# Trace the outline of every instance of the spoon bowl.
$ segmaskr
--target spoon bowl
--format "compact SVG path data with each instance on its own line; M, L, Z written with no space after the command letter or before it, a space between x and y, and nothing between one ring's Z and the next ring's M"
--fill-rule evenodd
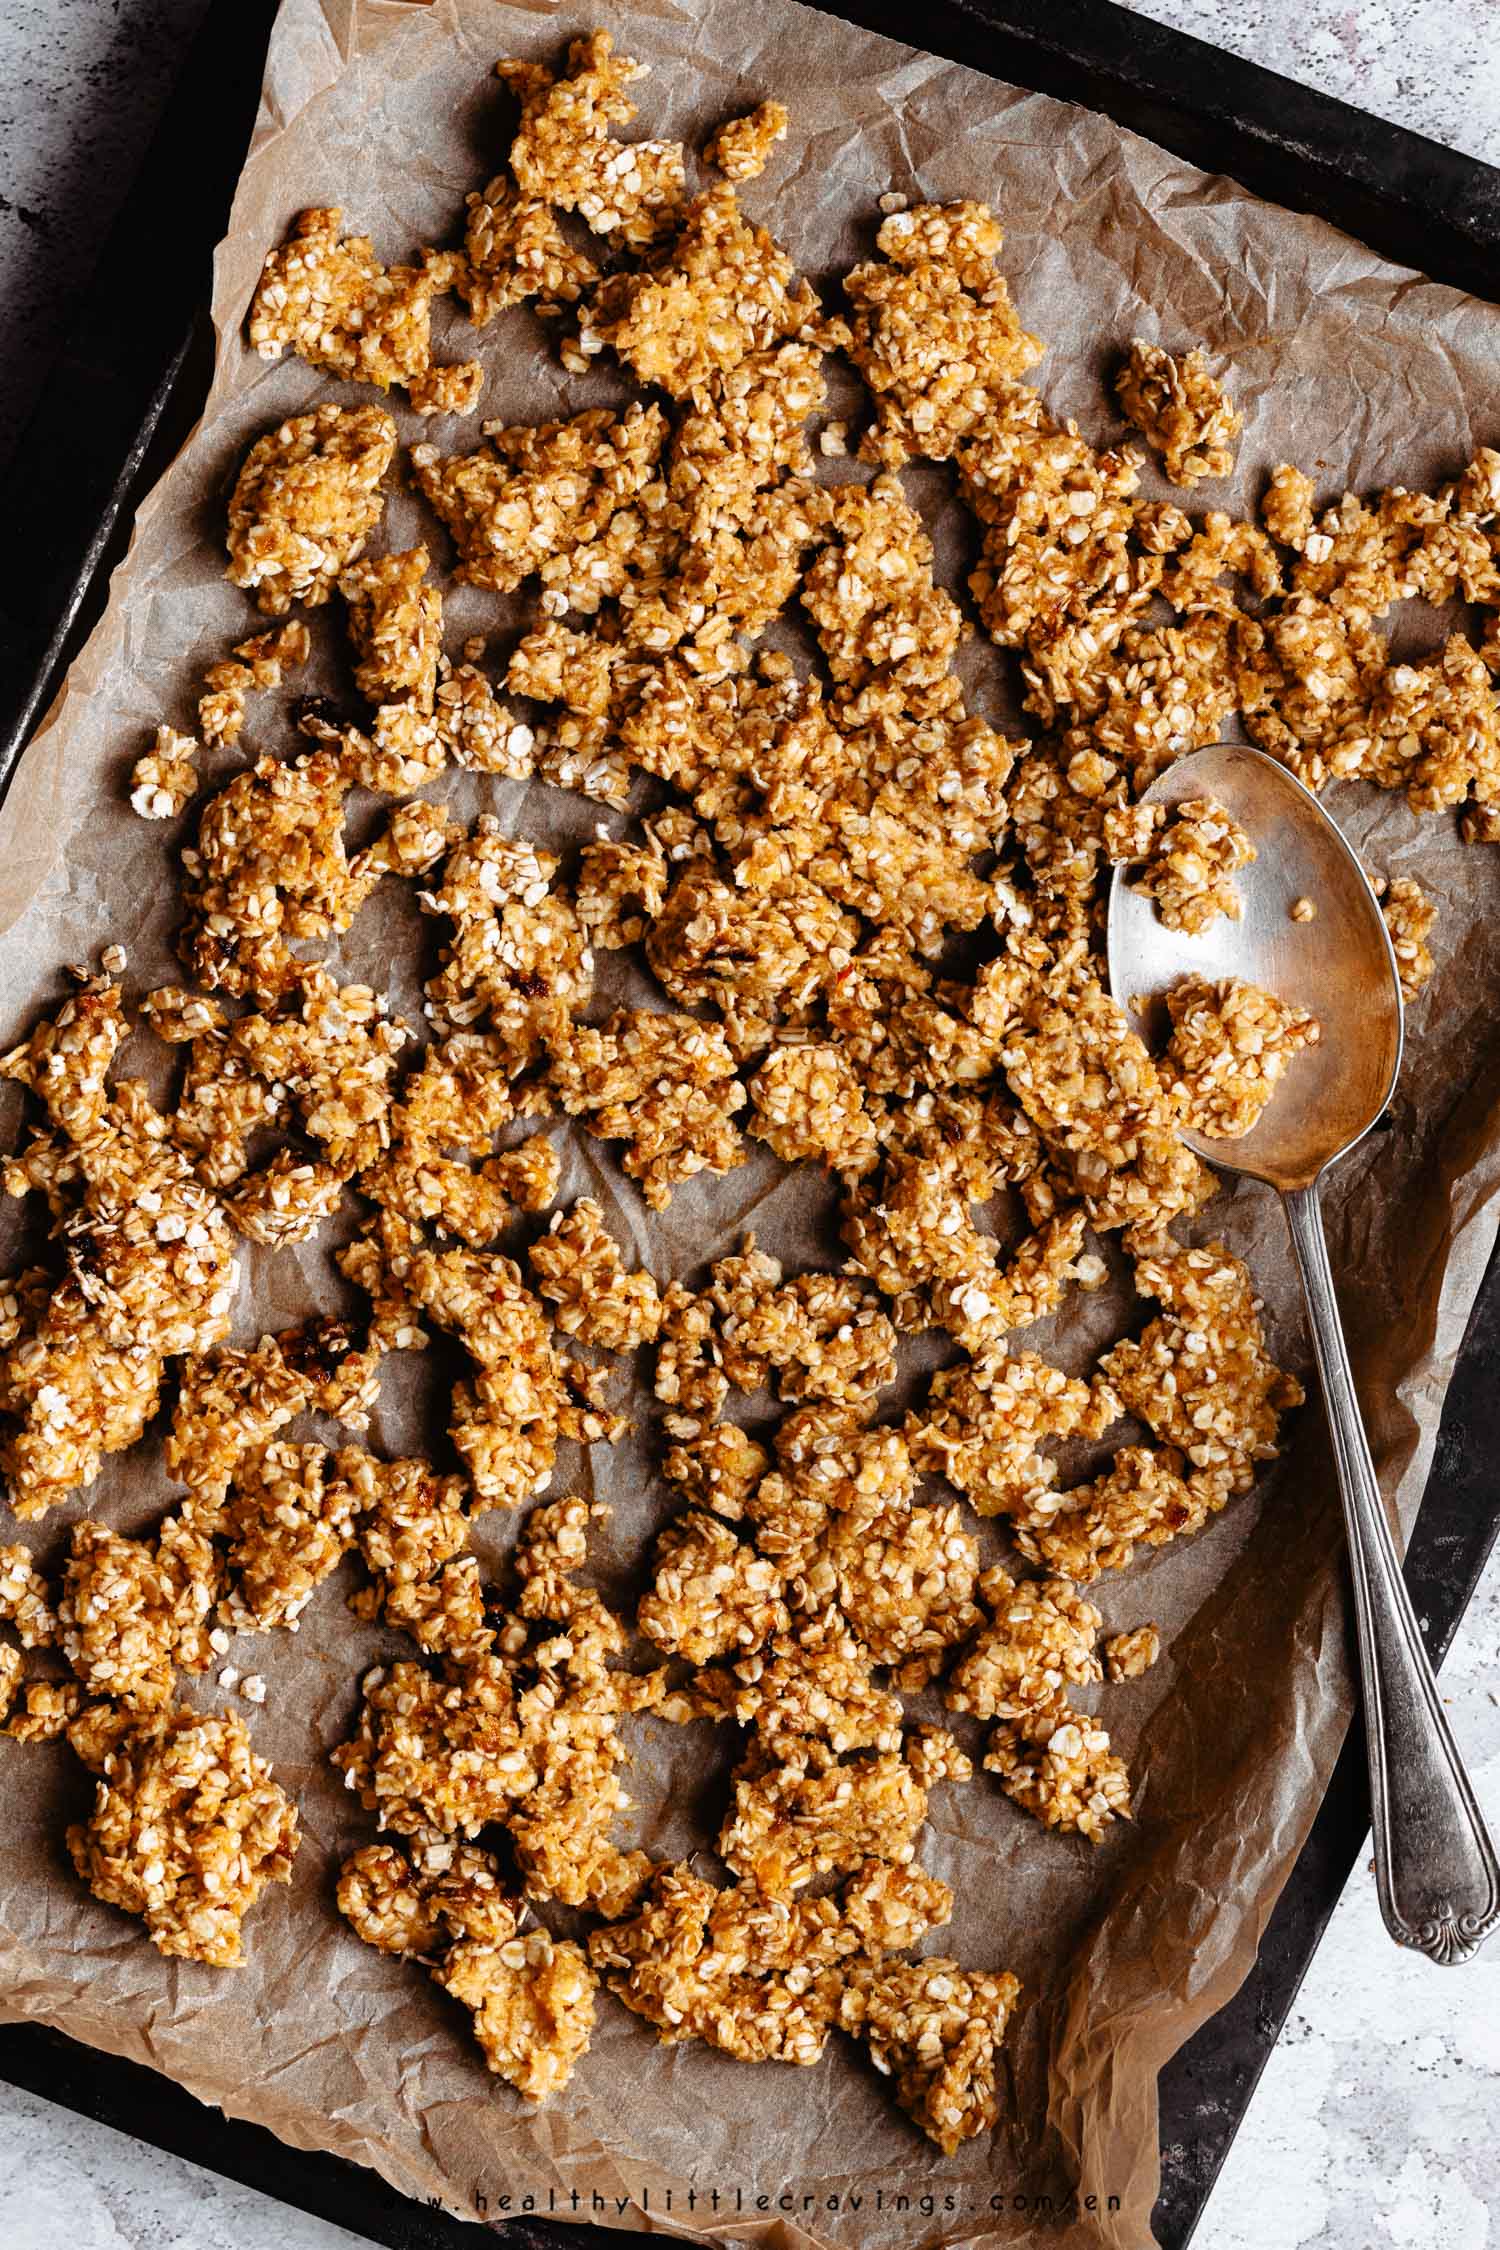
M1356 855L1314 796L1278 761L1249 747L1221 743L1181 759L1153 782L1143 801L1169 809L1186 799L1207 798L1237 821L1257 848L1257 859L1232 878L1242 909L1238 921L1220 916L1199 936L1165 927L1150 896L1132 887L1126 867L1114 872L1108 911L1108 959L1111 990L1149 1046L1159 1049L1168 1033L1165 991L1184 974L1244 979L1313 1014L1320 1026L1319 1041L1298 1053L1251 1133L1230 1142L1182 1136L1202 1158L1285 1190L1308 1185L1370 1130L1386 1108L1398 1077L1403 1049L1403 1009L1396 961L1378 902ZM1302 898L1313 903L1315 918L1297 922L1290 909Z

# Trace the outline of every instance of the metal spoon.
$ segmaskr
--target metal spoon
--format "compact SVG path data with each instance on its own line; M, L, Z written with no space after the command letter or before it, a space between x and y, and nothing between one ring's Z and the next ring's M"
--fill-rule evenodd
M1257 861L1234 877L1243 912L1194 937L1164 927L1150 898L1131 887L1129 869L1116 869L1108 910L1108 954L1111 988L1137 1029L1152 1035L1166 1018L1162 995L1183 974L1243 977L1312 1012L1321 1025L1321 1040L1298 1055L1253 1131L1232 1142L1183 1136L1213 1166L1265 1181L1281 1194L1299 1266L1336 1459L1351 1555L1368 1743L1377 1887L1383 1919L1395 1940L1450 1965L1473 1955L1500 1917L1500 1865L1444 1714L1408 1597L1366 1441L1332 1282L1319 1206L1321 1176L1375 1126L1395 1086L1402 1056L1403 1012L1395 961L1377 901L1355 855L1314 797L1274 759L1243 746L1217 745L1176 762L1145 794L1152 804L1206 797L1232 815L1257 846ZM1304 897L1317 909L1312 921L1293 921L1290 908Z

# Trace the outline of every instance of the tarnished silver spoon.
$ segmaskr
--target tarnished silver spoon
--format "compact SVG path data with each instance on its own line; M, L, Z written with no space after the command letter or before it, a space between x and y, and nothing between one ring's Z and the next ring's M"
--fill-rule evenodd
M1377 901L1355 855L1314 797L1278 761L1246 747L1218 744L1178 761L1146 792L1149 803L1208 798L1234 817L1257 848L1258 858L1233 878L1243 909L1238 922L1221 916L1199 936L1165 928L1151 898L1132 888L1129 869L1116 869L1109 903L1108 960L1113 994L1148 1039L1164 1020L1163 993L1184 974L1245 978L1310 1011L1322 1026L1320 1039L1299 1054L1252 1132L1234 1141L1186 1139L1207 1162L1269 1183L1282 1197L1301 1274L1336 1461L1350 1546L1367 1729L1377 1886L1383 1918L1393 1938L1445 1964L1472 1956L1500 1918L1500 1864L1444 1714L1407 1593L1374 1472L1347 1355L1320 1214L1322 1174L1372 1129L1393 1092L1403 1052L1403 1010L1395 960ZM1291 906L1305 897L1317 910L1312 921L1293 920Z

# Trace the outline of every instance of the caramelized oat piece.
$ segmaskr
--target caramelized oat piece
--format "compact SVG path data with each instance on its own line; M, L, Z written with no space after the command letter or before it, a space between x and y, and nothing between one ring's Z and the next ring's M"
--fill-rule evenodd
M342 1479L329 1476L330 1457L325 1447L276 1441L239 1462L219 1526L226 1539L230 1592L223 1608L226 1621L233 1630L266 1632L286 1625L295 1630L302 1612L323 1580L334 1570L355 1539L354 1493Z
M61 1739L75 1723L83 1707L83 1690L77 1683L34 1680L22 1686L19 1708L12 1699L10 1716L3 1730L10 1739L29 1744L47 1744Z
M232 747L242 732L248 697L252 691L265 692L281 685L285 672L306 662L310 649L310 637L304 621L294 619L274 630L269 630L236 645L231 658L210 667L204 678L204 691L198 702L198 721L205 745Z
M1004 280L992 266L1003 240L1002 228L984 204L962 202L905 209L886 218L876 238L883 259L856 266L845 278L845 289L855 312L851 356L876 399L877 422L860 448L864 457L894 468L910 455L944 460L1042 353L1039 341L1021 329Z
M510 168L525 195L564 210L576 210L593 231L637 248L653 241L674 225L684 192L684 154L680 144L663 142L617 143L610 133L611 123L627 123L637 111L624 89L647 74L648 67L616 52L609 33L598 31L570 44L565 75L558 77L538 63L505 60L495 68L521 101L521 120L509 154Z
M452 286L454 260L450 254L424 250L419 266L382 267L367 237L342 236L342 210L334 207L302 211L287 242L268 254L249 314L249 342L262 359L275 360L288 348L313 365L349 380L405 388L416 411L466 412L476 404L484 373L476 361L442 368L431 365L431 298Z
M197 739L163 722L156 727L152 750L141 757L132 768L130 800L133 810L145 819L169 819L184 810L195 792L198 780L196 763L200 745Z
M642 1632L659 1648L700 1666L731 1653L757 1650L788 1626L788 1614L781 1599L782 1575L775 1565L741 1542L719 1517L692 1510L668 1525L657 1540L653 1584L640 1601L637 1620Z
M1426 942L1437 920L1437 909L1413 877L1397 877L1388 883L1382 896L1381 909L1396 957L1403 998L1410 1004L1425 987L1435 971L1436 961Z
M564 422L488 430L486 445L473 453L443 458L429 444L414 448L411 457L417 485L453 536L462 557L456 576L464 583L509 592L553 558L565 556L599 538L617 511L628 506L653 474L668 431L660 408L633 404L622 413L594 408Z
M468 194L464 258L459 262L453 284L476 328L485 326L499 313L534 297L541 312L555 311L560 304L573 302L599 277L595 261L572 246L549 204L520 192L507 174L499 174L481 191Z
M967 1637L981 1617L972 1597L979 1575L979 1545L964 1527L960 1507L913 1506L905 1494L895 1499L864 1495L834 1517L820 1558L808 1575L812 1587L820 1589L824 1565L834 1573L838 1602L877 1664L895 1666L897 1685L910 1690L923 1685L941 1668L949 1650Z
M1254 845L1232 817L1208 799L1180 800L1165 823L1152 838L1142 871L1132 877L1132 887L1152 897L1163 926L1196 935L1209 928L1219 914L1238 921L1241 909L1232 875L1257 857Z
M790 114L782 103L770 99L748 113L725 121L705 146L703 159L735 184L758 176L765 168L775 144L787 135Z
M0 1452L14 1511L22 1520L37 1515L96 1477L104 1457L132 1445L154 1413L166 1362L180 1354L209 1349L226 1333L237 1274L229 1224L171 1142L169 1122L151 1106L138 1082L123 1082L74 1150L83 1186L82 1203L70 1216L66 1267L32 1328L0 1356L0 1406L13 1420Z
M347 930L374 885L374 873L348 860L342 835L349 780L336 753L324 749L287 764L269 755L236 776L204 806L195 845L182 851L186 916L177 945L192 977L210 989L273 999L294 985L304 966L291 951L291 941L324 938Z
M1426 662L1389 665L1376 683L1367 711L1353 714L1344 740L1326 757L1329 773L1371 779L1381 786L1402 789L1415 813L1469 805L1480 815L1500 798L1500 722L1487 663L1464 635L1452 635L1439 652Z
M1209 370L1204 351L1196 347L1180 357L1137 337L1114 381L1123 413L1160 455L1168 479L1178 486L1191 486L1202 478L1226 478L1234 467L1234 442L1241 428L1241 418Z
M983 1761L986 1770L997 1773L1007 1795L1047 1827L1082 1834L1096 1844L1113 1818L1130 1818L1130 1783L1124 1766L1111 1749L1108 1732L1091 1719L1074 1712L1061 1693L1051 1703L995 1728Z
M622 1161L625 1173L639 1180L650 1208L666 1209L673 1187L703 1171L724 1174L744 1162L746 1151L732 1120L746 1098L735 1076L735 1059L721 1030L689 1016L619 1009L600 1026L575 1025L565 1048L554 1056L549 1082L563 1108L598 1138L628 1142Z
M1316 1043L1320 1027L1308 1012L1292 1007L1261 988L1232 977L1216 982L1193 976L1178 979L1166 995L1174 1029L1163 1063L1171 1085L1182 1094L1182 1122L1208 1138L1240 1138L1254 1127L1286 1069L1303 1047Z
M168 1473L188 1485L194 1503L210 1517L225 1497L241 1460L260 1451L284 1426L306 1411L332 1414L351 1428L363 1427L378 1388L378 1352L356 1348L352 1331L338 1319L326 1319L263 1337L251 1350L229 1347L194 1357L185 1364L163 1456Z
M1113 1684L1142 1676L1158 1662L1161 1650L1160 1634L1155 1624L1147 1624L1112 1636L1104 1644L1105 1675Z
M1079 1583L1091 1583L1104 1570L1128 1567L1138 1543L1154 1546L1198 1532L1211 1514L1221 1509L1235 1487L1231 1472L1221 1464L1193 1469L1176 1448L1121 1447L1104 1473L1089 1483L1061 1492L1050 1490L1034 1494L1015 1535L1018 1548L1026 1558Z
M453 1946L433 1972L440 1986L474 2014L473 2030L489 2066L527 2099L539 2104L566 2085L591 2038L597 1981L580 1946L555 1939L544 1929L534 1929L494 1945L468 1938Z
M506 1893L497 1862L477 1847L446 1843L419 1848L415 1861L395 1845L384 1843L365 1847L343 1862L337 1886L337 1906L363 1942L397 1956L428 1956L465 1937L503 1945L516 1933L516 1908Z
M736 1661L722 1674L701 1673L696 1687L710 1697L714 1716L725 1715L753 1728L757 1742L775 1759L797 1740L824 1740L838 1754L857 1749L900 1750L904 1713L898 1697L875 1683L874 1660L835 1608L827 1608L795 1621L765 1649ZM675 1716L668 1703L662 1715Z
M359 556L383 509L382 484L394 457L398 434L390 414L377 407L347 408L326 404L259 438L247 454L230 500L228 530L230 581L253 593L263 614L283 617L295 600L314 606L327 600L340 574Z
M279 1009L240 1017L231 1031L231 1048L255 1072L283 1092L309 1138L319 1146L329 1165L347 1175L370 1164L389 1143L396 1060L410 1033L388 1016L388 999L364 985L339 985L319 966L300 968Z
M426 1958L437 1982L474 2014L474 2032L490 2067L529 2099L541 2102L565 2084L592 2031L595 1979L579 1946L556 1943L544 1929L520 1934L515 1906L505 1895L497 1862L476 1847L441 1844L420 1849L415 1863L392 1845L370 1846L345 1861L338 1884L338 1906L362 1940L385 1952Z
M965 2140L992 2129L998 2117L996 2054L1021 1988L1014 1975L966 1971L953 1959L931 1956L914 1963L897 1963L856 1971L840 2001L839 2026L867 2044L878 2069L895 2079L896 2098L931 2140L951 2157Z
M1140 1294L1156 1298L1163 1309L1137 1340L1121 1342L1100 1363L1100 1372L1127 1410L1146 1423L1166 1445L1180 1447L1195 1470L1227 1475L1231 1491L1246 1492L1254 1480L1254 1462L1277 1458L1280 1414L1302 1402L1302 1385L1269 1360L1248 1269L1218 1242L1189 1250L1172 1245L1138 1260L1135 1283Z
M21 1687L23 1662L20 1651L0 1643L0 1727L6 1724Z
M837 1895L786 1903L765 1899L749 1884L720 1892L683 1865L657 1869L644 1902L629 1921L595 1931L588 1942L592 1959L622 2003L656 2027L664 2043L697 2038L743 2060L811 2064L820 2057L837 2012L842 1969L914 1943L952 1914L948 1887L917 1869L866 1861Z
M950 1709L985 1719L1015 1719L1050 1705L1066 1683L1090 1683L1102 1677L1095 1650L1102 1622L1100 1612L1063 1579L1017 1583L997 1567L980 1580L981 1597L989 1614L949 1675L943 1698Z
M1098 1439L1120 1416L1120 1402L1106 1383L1094 1386L1068 1376L1035 1353L1020 1352L942 1371L933 1378L925 1406L908 1418L907 1432L916 1466L943 1474L968 1496L978 1514L1024 1517L1035 1510L1055 1484L1056 1464L1040 1450L1048 1438L1059 1442L1077 1434Z
M1177 1139L1178 1112L1149 1055L1115 1000L1088 974L1080 973L1070 986L1059 980L1026 991L1020 1013L1001 1050L1007 1081L1049 1149L1072 1176L1095 1230L1144 1224L1162 1229L1177 1214L1195 1209L1213 1189L1212 1176Z
M312 1239L339 1206L345 1183L343 1174L335 1167L301 1158L295 1150L281 1150L224 1199L225 1213L239 1233L265 1247L282 1248Z
M411 1301L440 1326L457 1335L475 1363L474 1375L453 1387L450 1430L481 1507L516 1508L547 1486L552 1475L562 1400L561 1379L542 1309L510 1259L459 1249L437 1253L423 1249L413 1256L403 1280Z
M853 1179L866 1175L879 1160L881 1111L867 1102L861 1082L841 1047L831 1041L803 1045L782 1044L773 1048L750 1083L751 1130L788 1164L811 1159Z
M504 833L495 815L481 815L471 836L458 842L445 862L440 883L422 897L425 911L450 917L456 933L442 949L442 967L427 987L434 1027L444 1032L488 1022L495 1036L495 1063L513 1077L532 1065L544 1051L566 1042L572 1012L586 1006L593 989L593 959L572 903L551 888L558 864L554 857Z
M768 1453L733 1422L708 1423L668 1449L661 1464L664 1476L681 1486L687 1499L732 1522L743 1519L746 1504L769 1465Z
M28 1550L19 1544L0 1547L0 1621L13 1626L24 1650L51 1645L57 1636L58 1621L49 1598L47 1584L38 1571Z
M331 1756L367 1808L379 1814L381 1826L409 1836L431 1831L473 1838L486 1826L501 1819L519 1797L536 1785L537 1771L516 1710L516 1691L509 1666L493 1655L466 1665L451 1665L441 1677L420 1663L403 1661L365 1676L363 1702L355 1734Z
M731 1809L719 1836L718 1851L731 1871L753 1881L772 1897L789 1897L818 1874L855 1868L869 1856L904 1865L915 1856L915 1839L927 1816L927 1791L905 1758L886 1752L841 1759L826 1745L809 1741L783 1742L775 1759L754 1748L736 1773Z
M969 579L985 627L1000 646L1024 649L1028 709L1049 724L1060 708L1085 707L1098 697L1098 681L1111 650L1144 611L1162 578L1162 558L1140 533L1132 498L1138 483L1138 459L1129 453L1098 453L1071 427L1051 422L1035 393L1018 384L995 400L992 413L958 449L963 496L986 527L981 562Z
M605 1227L601 1208L592 1198L580 1198L566 1214L555 1214L548 1232L531 1246L528 1257L543 1298L556 1307L554 1319L560 1330L586 1344L613 1351L628 1351L654 1338L662 1320L658 1285L648 1272L626 1270L618 1246Z
M369 746L352 729L345 735L350 775L364 786L395 794L418 788L440 771L447 753L434 714L441 650L442 598L438 589L423 583L430 559L425 545L401 553L360 560L340 575L339 590L346 603L356 687L377 713Z
M1299 593L1260 620L1242 617L1236 622L1233 648L1238 700L1251 741L1281 759L1306 786L1318 791L1347 757L1350 770L1357 771L1365 758L1372 699L1385 671L1385 643L1367 623L1351 620L1323 600Z
M682 399L735 368L748 353L768 350L785 338L808 335L819 311L815 294L768 232L743 217L732 185L710 189L689 202L672 242L642 269L617 275L604 282L581 314L580 343L585 354L605 345L615 350L642 384L657 384Z
M65 1655L86 1695L129 1701L143 1709L171 1701L182 1642L194 1640L217 1595L217 1571L210 1559L213 1581L191 1580L173 1568L174 1550L155 1553L148 1544L116 1534L100 1523L84 1520L74 1526L59 1607L60 1641Z
M296 1810L272 1778L270 1766L253 1752L243 1719L233 1711L206 1718L184 1710L173 1715L159 1734L124 1738L97 1787L93 1813L67 1831L68 1846L78 1872L99 1900L142 1917L159 1952L224 1967L242 1960L241 1922L268 1882L288 1882L299 1838Z

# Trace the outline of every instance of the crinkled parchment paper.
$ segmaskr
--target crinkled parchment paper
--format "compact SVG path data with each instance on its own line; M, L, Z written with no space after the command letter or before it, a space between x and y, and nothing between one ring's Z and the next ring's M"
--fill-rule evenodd
M362 1947L333 1911L333 1869L370 1826L324 1761L351 1721L358 1674L385 1644L346 1612L350 1565L289 1635L237 1643L232 1660L270 1682L253 1734L301 1805L305 1837L293 1884L255 1909L240 1972L162 1961L135 1925L81 1894L61 1837L92 1785L66 1752L0 1745L0 2009L151 2064L230 2113L375 2166L403 2191L466 2211L556 2207L625 2224L781 2246L1053 2241L1140 2247L1157 2178L1156 2071L1238 1984L1315 1810L1351 1707L1337 1508L1317 1406L1296 1418L1284 1468L1204 1532L1103 1585L1110 1628L1156 1619L1168 1649L1154 1673L1109 1695L1109 1721L1137 1779L1136 1818L1099 1848L1047 1835L983 1781L938 1792L923 1857L957 1886L958 1912L942 1949L1022 1975L1030 2002L1007 2050L1006 2124L944 2162L839 2040L816 2069L748 2068L699 2046L665 2048L611 2000L571 2088L537 2115L486 2074L460 2014L418 1970ZM253 625L249 603L222 580L222 499L248 440L336 387L296 361L268 368L245 350L240 328L263 255L303 205L338 202L388 259L451 237L465 193L497 169L507 134L497 55L546 55L598 19L654 67L637 129L686 137L774 92L792 105L791 136L745 201L819 278L866 252L878 195L988 198L1008 228L1003 263L1026 325L1048 340L1039 378L1048 403L1099 440L1119 436L1103 376L1131 334L1206 343L1225 363L1246 424L1231 505L1248 510L1269 465L1294 458L1330 491L1450 475L1499 430L1500 312L1387 265L1320 223L1275 209L1080 110L1004 86L781 0L645 0L597 10L465 0L285 0L253 147L215 273L218 368L204 421L146 505L102 621L26 760L0 823L0 1031L9 1042L61 991L60 966L123 941L138 990L172 973L170 839L126 809L125 775L159 717L188 725L200 671ZM1409 1525L1429 1468L1445 1384L1493 1236L1500 1153L1492 995L1500 988L1500 859L1391 799L1343 789L1333 802L1373 866L1417 872L1442 905L1440 974L1417 1008L1393 1125L1341 1168L1327 1199L1333 1251L1383 1488ZM656 1222L594 1143L571 1144L564 1193L600 1192L633 1252L665 1277L728 1247L750 1214L766 1247L801 1260L836 1256L826 1197L757 1150L741 1172L684 1190ZM714 1827L726 1760L723 1736L632 1720L638 1833L657 1849L690 1850ZM440 356L484 359L484 415L527 420L617 395L607 374L565 379L524 309L476 338L455 318ZM1254 1264L1276 1349L1306 1371L1294 1278L1279 1213L1261 1191L1227 1189L1206 1219ZM600 1561L619 1585L660 1512L644 1383L641 1438L562 1468L615 1506ZM249 1253L237 1332L246 1336L344 1298L324 1244L293 1254ZM385 984L411 1013L431 942L407 896L366 908L335 965ZM171 1494L150 1444L28 1535L49 1560L86 1509L130 1529L159 1515ZM601 809L552 791L455 775L449 793L555 841L590 834ZM1075 1308L1037 1340L1075 1367L1131 1317L1119 1290ZM431 1376L413 1361L389 1374L372 1442L412 1443ZM450 592L448 645L491 630L498 660L525 610L461 588ZM909 487L937 510L945 567L960 575L964 535L940 473L912 472ZM337 604L317 614L311 686L341 691ZM1006 662L980 643L967 661L977 695L1007 714ZM388 543L443 537L404 491L388 507ZM289 748L289 723L273 699L252 708L247 745ZM515 1527L488 1517L480 1550L498 1561ZM474 442L473 424L423 429L445 446Z

